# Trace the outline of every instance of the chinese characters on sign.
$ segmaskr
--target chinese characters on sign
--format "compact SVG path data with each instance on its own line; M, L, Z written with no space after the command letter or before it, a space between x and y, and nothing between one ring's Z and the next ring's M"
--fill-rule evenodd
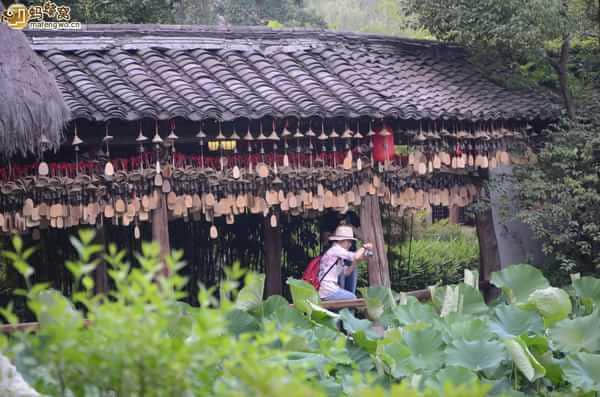
M71 21L71 9L69 6L59 5L51 1L44 1L43 5L32 5L28 7L22 4L12 4L2 13L0 22L5 22L10 28L22 30L26 27L30 29L81 29L81 23Z

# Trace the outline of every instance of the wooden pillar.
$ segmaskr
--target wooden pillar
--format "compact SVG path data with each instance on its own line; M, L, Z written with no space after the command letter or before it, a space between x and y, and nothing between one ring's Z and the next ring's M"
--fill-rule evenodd
M102 259L95 269L94 275L95 293L98 294L106 294L109 289L108 282L107 265L105 261ZM103 250L107 249L106 248L106 226L104 223L98 227L96 233L96 243L102 246Z
M390 280L389 269L385 247L379 200L377 196L373 195L366 195L362 200L360 214L362 237L364 242L368 242L373 244L373 248L374 256L368 258L369 286L390 286Z
M460 207L455 205L451 205L448 207L449 211L449 223L454 224L459 224L460 214Z
M168 225L168 220L166 198L165 194L158 191L154 193L158 195L158 204L152 215L152 238L154 242L158 242L160 247L160 257L162 261L170 252L170 245ZM168 271L165 265L163 269L163 274L167 275Z
M266 279L265 291L267 296L282 294L282 271L281 267L282 257L282 240L280 226L272 227L270 223L270 217L265 217L263 225L263 254Z
M501 270L501 264L498 249L498 245L495 233L491 207L485 210L479 211L476 215L476 229L479 243L480 253L480 265L479 269L480 277L480 284L485 285L491 278L491 274L495 271ZM489 301L498 295L499 289L489 287L484 292L485 300Z

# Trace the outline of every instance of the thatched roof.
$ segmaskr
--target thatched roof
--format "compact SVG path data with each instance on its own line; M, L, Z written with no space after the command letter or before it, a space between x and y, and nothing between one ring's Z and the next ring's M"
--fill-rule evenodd
M38 152L40 148L40 139L44 134L50 142L50 147L57 147L60 143L65 123L69 120L70 114L53 76L49 73L39 58L32 50L23 32L9 28L6 24L0 22L0 91L2 98L0 102L0 155L9 156L19 153ZM4 8L0 2L0 14Z
M517 92L496 85L470 64L463 49L435 42L371 35L300 29L286 30L240 27L228 29L193 26L129 25L88 25L77 31L27 31L32 44L60 85L63 95L75 118L103 121L115 118L129 120L145 118L167 119L181 117L196 121L207 118L230 120L237 118L284 117L388 116L403 119L427 119L454 118L472 121L506 119L551 119L556 117L557 109L546 97L534 92Z

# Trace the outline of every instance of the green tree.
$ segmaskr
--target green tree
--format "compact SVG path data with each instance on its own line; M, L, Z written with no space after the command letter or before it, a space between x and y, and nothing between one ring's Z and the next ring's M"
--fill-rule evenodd
M414 18L406 15L406 5L404 0L307 0L308 7L315 10L316 14L322 17L330 29L341 31L373 33L418 38L426 38L431 36L426 30L412 28L411 23Z
M72 19L83 23L103 23L107 24L128 23L140 24L141 23L160 23L167 24L175 22L174 13L176 4L176 0L129 0L125 1L103 0L60 0L56 2L71 7L71 15ZM27 3L38 4L41 2L31 0Z
M537 163L515 167L514 174L519 200L520 210L517 216L530 226L537 237L543 242L545 251L558 259L565 275L570 272L594 273L600 269L600 205L600 116L600 96L596 98L588 98L586 106L581 106L577 113L581 116L572 121L565 121L554 127L553 131L546 137L547 141L537 157Z
M418 22L440 39L460 43L484 52L490 57L490 51L502 55L497 58L506 63L509 59L532 60L549 65L556 73L559 89L567 112L570 118L574 117L575 107L570 87L569 74L570 53L573 41L581 37L591 25L590 16L597 10L591 0L532 0L528 1L514 0L497 1L493 0L408 0L410 11L418 16Z
M285 26L294 27L325 27L325 21L314 12L306 8L303 0L220 0L215 2L214 8L216 15L222 17L222 21L227 24L238 25L265 25L272 21L277 21Z

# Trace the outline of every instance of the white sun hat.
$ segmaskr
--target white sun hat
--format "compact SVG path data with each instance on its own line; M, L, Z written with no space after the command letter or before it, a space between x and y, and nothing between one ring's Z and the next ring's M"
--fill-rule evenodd
M330 242L331 241L353 240L355 240L353 231L352 227L348 226L338 226L333 235L329 237Z

